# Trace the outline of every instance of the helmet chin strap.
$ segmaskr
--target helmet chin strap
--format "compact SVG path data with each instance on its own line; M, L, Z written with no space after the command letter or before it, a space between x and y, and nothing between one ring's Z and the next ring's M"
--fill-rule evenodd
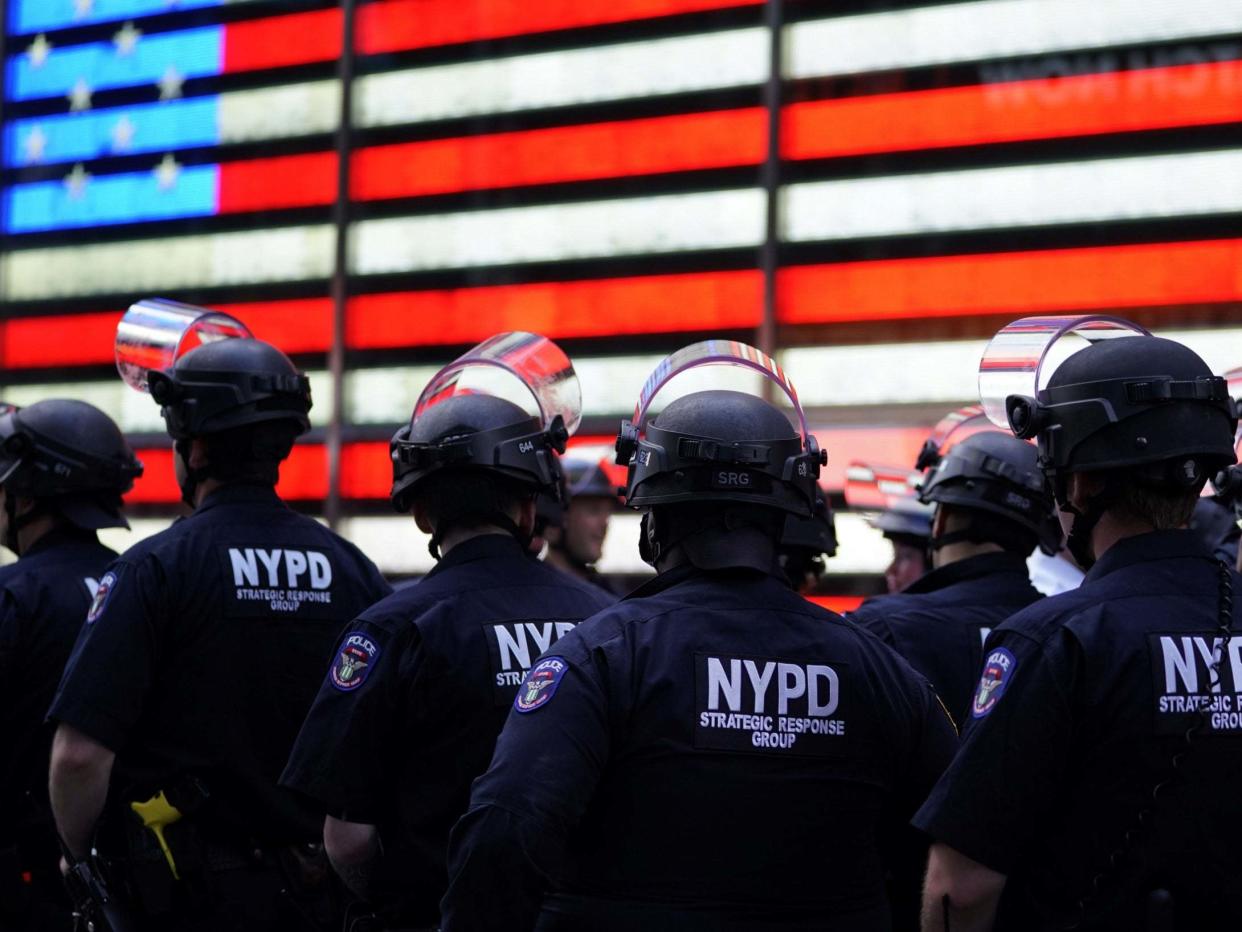
M179 483L182 501L192 508L196 507L195 496L198 485L209 476L209 467L191 467L190 462L192 440L186 439L177 439L174 444L174 449L177 455L181 458L184 469L184 474Z
M1059 509L1074 516L1069 533L1066 538L1066 547L1080 567L1086 572L1095 564L1096 558L1092 545L1092 534L1104 514L1117 498L1116 493L1106 490L1101 492L1088 500L1085 510L1080 509L1069 501L1066 478L1058 474L1055 484L1055 499Z

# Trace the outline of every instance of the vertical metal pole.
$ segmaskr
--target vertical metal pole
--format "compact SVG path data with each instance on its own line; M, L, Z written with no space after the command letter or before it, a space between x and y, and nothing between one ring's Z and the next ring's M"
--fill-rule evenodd
M336 132L337 178L337 194L332 216L335 233L334 269L331 285L333 312L332 340L328 356L328 366L332 384L332 409L327 431L328 491L325 507L325 517L330 528L337 529L341 516L341 459L345 398L344 381L347 303L348 299L348 232L350 216L350 157L352 149L352 85L355 61L354 38L354 0L342 0L342 53L338 63L337 76L341 96L339 125Z
M760 251L760 265L763 277L763 315L759 326L757 340L759 348L771 357L776 349L777 309L777 284L779 260L780 230L779 204L781 176L780 138L782 95L784 0L765 0L765 23L769 36L769 72L763 95L763 103L767 113L767 154L760 173L766 201L764 238ZM774 387L769 379L763 381L764 397L771 402Z

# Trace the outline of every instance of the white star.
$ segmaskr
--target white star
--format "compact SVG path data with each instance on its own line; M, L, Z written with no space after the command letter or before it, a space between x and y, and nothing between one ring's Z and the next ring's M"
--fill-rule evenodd
M181 169L181 165L177 162L171 153L164 156L153 171L159 191L167 191L176 186Z
M157 83L160 93L160 100L171 100L182 96L182 86L185 79L178 71L174 65L170 63L161 78Z
M68 98L71 112L89 110L92 105L92 90L85 78L80 76L67 96Z
M42 161L48 140L46 135L40 126L35 125L27 135L24 141L25 157L27 162L32 163Z
M38 69L44 65L53 47L44 34L40 33L31 43L26 52L31 68Z
M86 18L93 11L94 0L73 0L74 4L74 19L78 20Z
M127 56L133 52L142 34L140 29L135 28L132 22L126 22L122 28L113 36L113 41L119 56Z
M112 151L117 152L124 151L131 148L136 128L127 115L122 115L111 130L112 144Z
M65 176L64 183L69 198L75 200L81 199L85 194L85 190L90 177L81 163L76 163L69 174Z

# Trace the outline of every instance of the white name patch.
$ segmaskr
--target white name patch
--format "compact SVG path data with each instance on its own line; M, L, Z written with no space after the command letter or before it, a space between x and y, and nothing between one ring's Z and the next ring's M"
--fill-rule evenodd
M224 555L227 577L232 583L227 611L230 616L265 614L298 614L310 617L331 617L333 568L328 556L320 551L288 548L228 547Z
M1153 681L1155 734L1180 736L1203 718L1205 731L1242 734L1242 638L1232 638L1226 651L1221 638L1205 635L1178 634L1148 635ZM1215 663L1216 675L1211 674Z
M810 756L837 756L842 752L846 729L843 664L797 662L779 659L696 654L696 698L695 747L706 749L768 753L789 753Z

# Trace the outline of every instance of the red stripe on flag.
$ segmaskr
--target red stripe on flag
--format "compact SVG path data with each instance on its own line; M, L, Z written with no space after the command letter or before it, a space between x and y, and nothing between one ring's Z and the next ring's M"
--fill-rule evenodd
M780 271L779 316L784 325L879 321L908 318L1008 315L1018 317L1034 313L1242 302L1242 239L857 262L788 267ZM346 338L352 349L472 344L500 331L527 329L558 339L737 329L757 327L761 313L762 279L757 269L362 295L351 299ZM117 312L19 318L0 321L0 364L12 370L112 363ZM221 305L220 309L239 317L259 336L292 353L325 352L331 344L332 308L328 298Z
M385 0L361 7L358 14L356 48L365 55L476 41L718 9L757 5L763 0L539 0L533 3L514 0Z
M265 159L220 163L217 212L223 214L332 204L335 199L337 182L337 158L335 152L318 152Z
M757 270L724 272L498 286L369 295L352 299L347 327L347 344L354 349L475 343L495 333L510 330L529 330L555 338L601 337L636 334L757 327L761 315L762 277Z
M703 113L380 146L356 151L351 168L351 194L357 200L408 197L466 191L758 164L765 154L764 113L759 107L740 110Z
M783 324L816 324L909 318L984 315L1022 315L1040 312L1222 303L1242 301L1242 239L1213 241L858 262L785 268L780 273L778 317Z
M695 12L758 5L762 0L540 0L536 3L522 3L512 0L389 0L360 7L356 23L356 48L363 54L385 53ZM230 23L224 27L223 73L232 73L336 60L341 55L342 25L340 9L326 9Z
M297 444L281 468L281 478L276 490L286 500L315 501L325 499L327 492L327 464L326 447L321 444ZM126 502L134 504L174 504L180 501L180 492L175 479L172 450L167 448L147 448L136 451L144 466L144 474L135 483L133 490L125 496Z
M1229 61L1172 67L799 103L787 106L783 114L782 154L793 160L1123 132L1242 121L1242 61Z
M224 26L223 73L233 73L335 60L340 57L342 48L342 22L340 9L326 9L231 23Z

